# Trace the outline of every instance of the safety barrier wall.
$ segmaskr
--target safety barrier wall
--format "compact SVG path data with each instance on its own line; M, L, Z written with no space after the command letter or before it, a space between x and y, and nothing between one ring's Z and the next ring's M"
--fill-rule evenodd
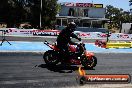
M31 29L24 29L10 28L4 28L0 29L0 35L2 35L2 30L5 30L6 31L6 35L13 35L28 36L55 36L59 35L60 31L61 30L45 30ZM107 34L99 32L87 32L75 31L75 34L82 38L91 39L106 39L107 38ZM111 33L109 39L112 40L132 40L132 34L128 34L118 33Z
M2 30L5 30L6 31L6 35L16 35L29 36L57 36L58 35L60 31L58 30L45 30L31 29L24 29L10 28L4 28L0 29L0 36L2 34Z
M76 34L82 38L95 39L107 39L107 34L99 32L75 32ZM128 34L118 33L112 33L110 34L109 35L109 40L132 40L132 34Z
M33 36L33 30L38 30L36 29L23 29L9 28L3 28L1 29L0 30L0 34L1 36L3 29L5 31L6 35L15 35L28 36Z
M106 47L104 48L132 48L132 42L117 42L113 43L110 42L106 43Z

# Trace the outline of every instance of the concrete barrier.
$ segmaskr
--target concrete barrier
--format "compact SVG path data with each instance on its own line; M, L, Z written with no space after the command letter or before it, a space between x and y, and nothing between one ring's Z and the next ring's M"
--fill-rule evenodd
M106 48L132 48L132 42L117 42L111 43L113 42L110 42L106 43Z

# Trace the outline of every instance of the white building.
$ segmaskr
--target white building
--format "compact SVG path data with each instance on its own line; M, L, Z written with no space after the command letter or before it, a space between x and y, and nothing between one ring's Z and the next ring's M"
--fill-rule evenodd
M61 3L61 9L58 15L56 16L57 20L57 26L58 24L60 28L66 26L68 22L72 21L76 22L76 23L78 26L78 31L94 31L94 29L97 29L95 30L102 28L104 29L104 26L105 22L109 20L110 19L106 19L105 16L105 8L103 8L103 4L99 4L87 3L70 3L64 2L66 3ZM96 32L98 31L95 31L95 33Z

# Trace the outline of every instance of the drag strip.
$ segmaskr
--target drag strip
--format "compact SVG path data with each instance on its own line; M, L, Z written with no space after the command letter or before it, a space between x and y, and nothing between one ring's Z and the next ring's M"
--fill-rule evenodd
M132 84L87 84L83 86L78 85L77 81L76 83L76 78L78 74L77 69L78 71L78 67L75 66L65 67L62 65L51 67L46 66L43 60L43 53L46 51L32 51L34 50L28 51L23 51L19 50L17 51L13 50L12 45L11 47L8 43L7 46L12 48L12 50L10 51L0 51L0 88L132 88ZM111 53L95 53L96 58L97 56L98 61L97 66L93 69L85 69L88 75L89 74L130 74L132 77L132 54L130 53L125 53L117 52L118 51ZM56 37L40 37L38 36L34 37L12 36L6 36L6 39L10 42L19 41L30 42L34 42L34 44L37 44L38 42L42 42L46 40L53 43L54 42L56 41ZM84 42L89 43L94 43L95 40L85 39L83 39ZM6 47L5 44L8 42L4 42L4 44L2 47ZM27 47L31 49L30 46L25 46ZM23 46L21 43L20 46ZM1 36L0 39L1 41ZM20 47L15 47L18 48Z
M67 67L65 67L62 65L51 67L46 66L42 59L43 55L43 51L42 53L14 53L14 55L12 51L12 53L0 53L0 87L3 88L27 88L52 88L68 88L93 88L105 88L110 86L113 88L131 88L132 86L131 84L87 84L83 86L79 86L76 81L76 77L78 73L77 70L79 69L75 66ZM89 74L130 74L132 77L132 54L108 54L109 53L105 54L97 53L95 54L98 59L98 61L97 66L93 69L85 69L88 75Z

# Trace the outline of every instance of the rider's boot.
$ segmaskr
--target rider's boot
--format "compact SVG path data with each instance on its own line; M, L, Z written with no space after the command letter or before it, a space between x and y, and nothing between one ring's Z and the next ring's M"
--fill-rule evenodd
M68 52L63 55L63 59L62 64L66 65L70 65L70 53Z

